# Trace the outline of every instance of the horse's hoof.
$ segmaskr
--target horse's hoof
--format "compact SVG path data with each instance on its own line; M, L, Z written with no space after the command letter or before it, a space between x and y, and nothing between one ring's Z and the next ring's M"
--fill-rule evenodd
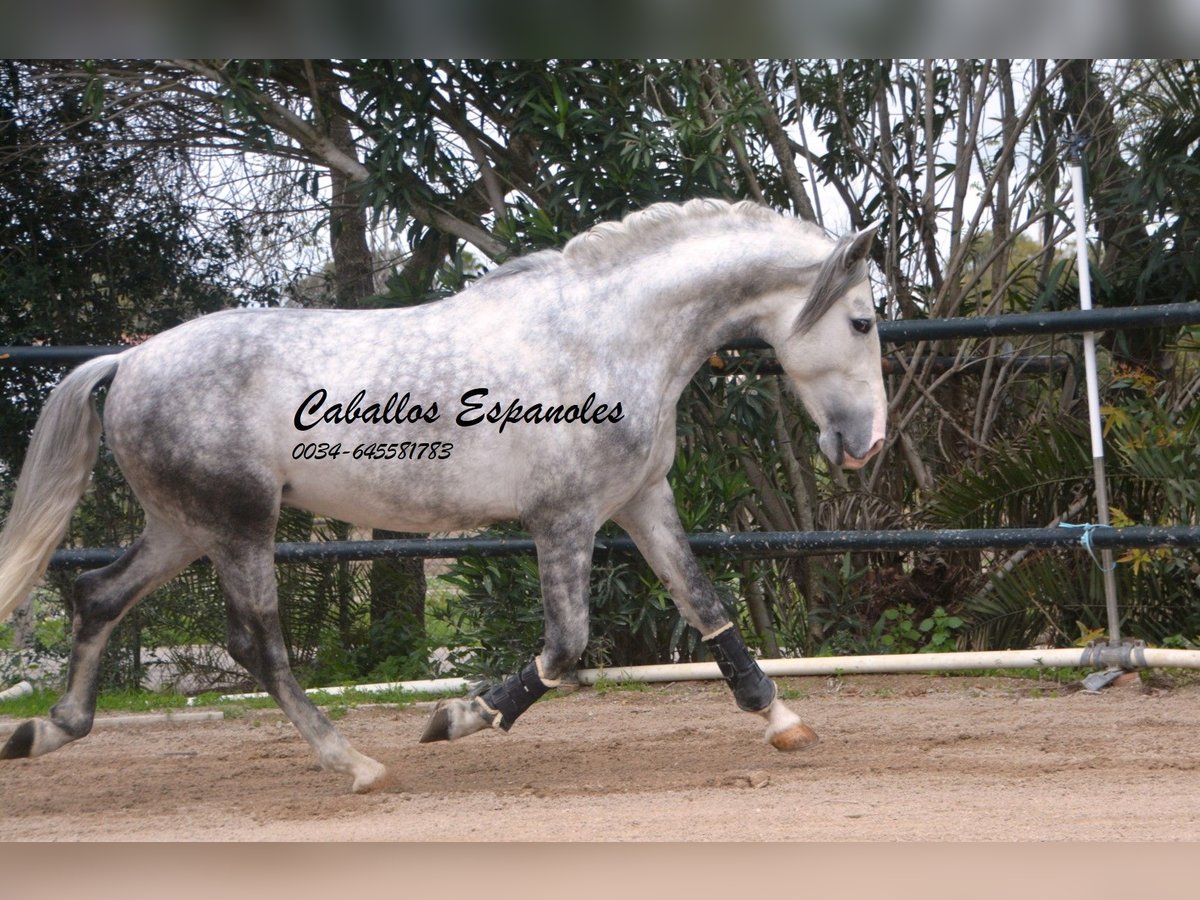
M818 744L820 739L816 733L805 724L797 723L774 734L768 734L768 742L778 750L790 752L810 749Z
M447 699L439 702L426 726L420 742L452 741L489 727L499 727L503 720L495 710L490 709L479 697L469 699Z
M12 733L0 751L0 759L18 759L33 756L33 746L36 733L36 727L34 722L30 720L23 723Z
M428 743L442 741L449 741L451 737L450 730L452 722L448 701L443 700L438 703L432 715L428 721L419 741L421 743Z
M381 789L389 783L390 777L386 767L374 760L368 760L370 765L356 775L352 787L353 792L357 794L366 794Z

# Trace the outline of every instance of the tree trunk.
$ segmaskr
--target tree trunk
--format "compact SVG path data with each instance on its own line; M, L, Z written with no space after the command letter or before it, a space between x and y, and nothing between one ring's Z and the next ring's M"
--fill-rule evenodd
M19 604L9 618L9 626L11 630L11 640L13 648L17 650L23 650L32 649L34 645L35 629L35 621L32 608L33 595L32 591L27 598Z
M405 655L419 648L424 638L426 583L423 558L379 558L372 563L369 579L372 662L378 662L390 655ZM332 194L330 213L331 248L333 257L335 303L338 308L361 308L364 300L375 293L374 263L367 237L367 216L357 185L338 169L330 167ZM331 104L327 112L330 138L338 149L357 158L349 121ZM422 535L375 529L372 537L377 540L418 537Z

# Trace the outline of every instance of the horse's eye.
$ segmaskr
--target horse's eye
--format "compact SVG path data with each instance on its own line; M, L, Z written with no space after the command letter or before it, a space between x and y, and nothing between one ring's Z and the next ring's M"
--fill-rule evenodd
M868 334L872 328L873 320L868 318L856 318L851 320L851 324L854 330L860 334Z

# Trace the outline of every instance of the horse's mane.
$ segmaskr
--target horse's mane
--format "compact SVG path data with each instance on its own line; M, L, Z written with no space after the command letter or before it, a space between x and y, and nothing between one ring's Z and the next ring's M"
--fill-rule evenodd
M717 199L694 199L681 204L663 202L629 214L619 221L599 224L569 240L561 250L543 250L513 259L485 274L477 284L530 272L543 273L564 265L586 268L601 266L615 259L666 244L707 224L755 229L786 228L796 229L810 237L825 239L824 231L812 223L782 215L762 205L748 201L732 203ZM842 253L852 236L841 240L822 265L814 284L812 294L798 323L798 330L806 330L821 317L847 288L866 275L865 265L857 265L848 270L841 266Z
M706 225L762 228L782 225L786 227L807 227L797 220L786 217L764 206L748 201L733 203L716 199L694 199L681 204L660 203L630 214L618 222L602 223L571 239L562 250L563 259L582 264L602 264L613 256L661 245Z
M759 228L775 226L793 227L807 230L818 237L823 233L814 225L784 216L764 206L748 201L733 203L716 199L694 199L681 204L662 202L629 214L619 221L601 223L569 240L561 250L544 250L513 259L487 273L481 281L535 271L542 271L562 263L579 266L600 265L632 251L643 252L649 247L660 246L706 223L739 225Z

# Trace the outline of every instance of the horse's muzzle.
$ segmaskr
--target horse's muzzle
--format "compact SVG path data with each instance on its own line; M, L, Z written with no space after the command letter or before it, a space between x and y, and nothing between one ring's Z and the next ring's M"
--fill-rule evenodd
M843 448L842 458L839 464L845 468L852 469L857 469L861 468L873 457L880 452L884 444L884 439L880 438L869 448L864 456L860 458L852 455Z

